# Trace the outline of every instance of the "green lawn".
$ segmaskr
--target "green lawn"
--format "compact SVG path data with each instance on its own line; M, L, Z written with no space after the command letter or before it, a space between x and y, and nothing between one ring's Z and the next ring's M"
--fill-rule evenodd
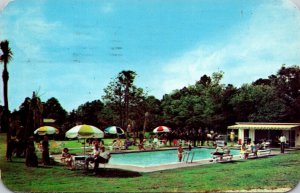
M140 173L111 169L105 169L101 168L98 175L94 175L90 172L85 172L81 170L74 171L68 170L63 165L58 165L47 167L30 168L26 167L23 158L14 158L12 162L6 162L5 157L5 138L1 133L0 158L2 181L11 191L34 192L202 192L219 191L262 188L265 189L270 189L288 187L295 187L300 178L300 152L296 151L290 154L280 155L267 158L254 159L245 161L239 161L228 163L221 163L170 170L148 173Z

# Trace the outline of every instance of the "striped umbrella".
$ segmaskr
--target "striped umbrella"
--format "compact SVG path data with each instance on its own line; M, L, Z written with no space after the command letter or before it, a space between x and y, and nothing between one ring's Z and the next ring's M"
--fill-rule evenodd
M171 128L170 128L166 126L160 126L156 127L153 131L155 133L170 132L171 132Z
M41 127L40 127L34 131L34 134L42 135L51 134L58 134L59 132L60 131L56 128L51 126L43 126Z
M106 133L112 134L116 134L121 135L125 133L123 129L119 127L115 126L111 126L104 129L105 134Z
M65 133L66 137L69 138L77 138L75 137L82 138L103 138L104 136L104 135L103 131L94 126L88 125L83 124L85 125L78 125L72 128ZM85 141L84 143L84 156L85 154Z
M75 137L82 138L103 138L104 136L104 135L103 131L94 126L88 125L83 124L85 125L78 125L72 128L65 133L66 137L69 138L77 138Z

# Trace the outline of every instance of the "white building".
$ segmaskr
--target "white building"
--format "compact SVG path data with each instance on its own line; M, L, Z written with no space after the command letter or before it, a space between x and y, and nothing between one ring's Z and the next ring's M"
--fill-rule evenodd
M263 140L269 141L273 146L274 146L278 145L279 141L278 140L282 132L285 136L286 136L288 144L288 146L293 147L300 147L300 123L265 123L243 122L237 122L236 125L228 126L228 130L238 131L238 139L242 143L246 142L246 140L250 138L252 142L253 141L259 142Z

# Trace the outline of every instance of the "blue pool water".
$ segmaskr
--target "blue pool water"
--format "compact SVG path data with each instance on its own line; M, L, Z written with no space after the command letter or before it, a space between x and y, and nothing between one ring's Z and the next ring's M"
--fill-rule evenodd
M109 162L110 164L123 165L130 165L143 167L152 166L162 165L167 164L178 163L177 150L165 150L163 151L139 152L135 153L134 153L112 154L112 156ZM210 159L212 158L211 153L215 149L199 148L195 148L191 151L194 152L194 157L193 161L197 161L201 160ZM239 150L235 150L231 149L231 154L233 155L237 155L241 152ZM190 156L189 161L191 158Z

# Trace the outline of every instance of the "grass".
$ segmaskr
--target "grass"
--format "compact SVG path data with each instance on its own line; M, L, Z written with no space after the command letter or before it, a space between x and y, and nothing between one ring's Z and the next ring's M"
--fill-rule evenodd
M291 188L295 187L299 181L300 177L300 151L295 151L294 153L244 161L238 161L227 163L212 164L148 173L140 173L121 170L116 169L100 168L97 175L80 170L75 171L67 170L63 165L57 165L45 167L41 166L37 168L29 168L25 166L24 158L14 158L12 162L6 162L5 157L5 137L2 133L0 136L1 141L0 148L1 157L0 158L2 180L5 186L12 191L20 192L212 192L229 190Z

